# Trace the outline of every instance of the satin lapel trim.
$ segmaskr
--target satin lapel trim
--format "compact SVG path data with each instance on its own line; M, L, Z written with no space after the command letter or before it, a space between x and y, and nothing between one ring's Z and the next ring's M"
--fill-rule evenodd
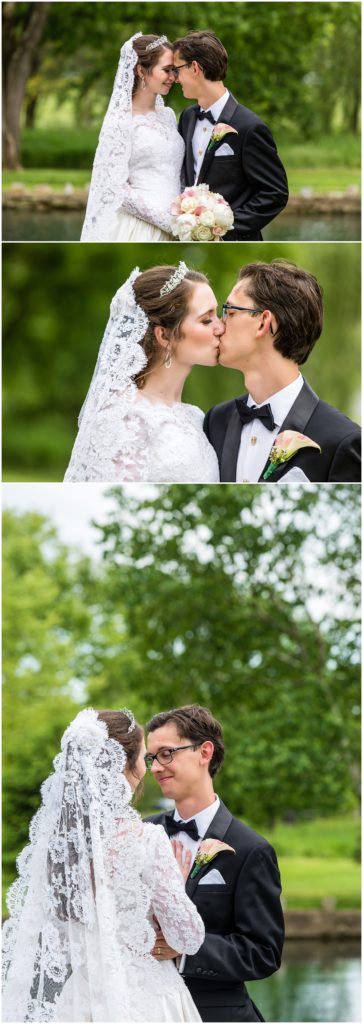
M234 97L230 94L218 120L218 123L229 123L227 119L231 119L238 105ZM205 174L208 170L214 156L215 150L214 146L211 150L207 149L204 155L197 182L199 184L204 182ZM220 141L228 141L227 136L225 140Z
M295 430L304 433L307 424L319 401L318 397L304 378L304 384L295 402L289 411L279 431L280 434L285 430ZM263 481L263 473L265 472L270 460L268 458L260 476L259 480L265 482L274 483L274 473L270 476L268 481ZM290 465L293 461L293 456L285 465L287 471Z
M190 108L191 110L191 115L189 116L186 140L186 157L185 155L186 163L186 167L188 182L187 187L191 187L194 183L195 174L194 173L194 160L192 144L192 140L196 122L196 106Z
M242 429L241 421L236 406L231 415L226 432L221 457L221 482L236 482L236 473L238 454L240 445Z
M214 838L223 841L225 834L231 823L232 819L232 815L221 801L218 810L207 831L203 839ZM209 870L210 864L203 866L193 880L189 875L186 884L186 889L187 895L191 898L202 876ZM217 860L217 856L211 863L214 864Z

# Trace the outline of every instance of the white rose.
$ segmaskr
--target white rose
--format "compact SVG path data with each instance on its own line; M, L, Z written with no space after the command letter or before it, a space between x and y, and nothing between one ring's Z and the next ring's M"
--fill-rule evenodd
M193 240L198 241L209 241L213 239L213 235L210 227L200 224L192 231L192 236Z
M199 219L199 223L206 226L211 227L214 225L214 216L211 210L204 210L200 215Z
M186 196L182 201L180 205L182 211L186 213L194 211L196 207L197 203L196 199L190 196Z
M216 226L231 227L233 223L233 213L229 206L225 206L224 204L216 204L214 211L214 217Z

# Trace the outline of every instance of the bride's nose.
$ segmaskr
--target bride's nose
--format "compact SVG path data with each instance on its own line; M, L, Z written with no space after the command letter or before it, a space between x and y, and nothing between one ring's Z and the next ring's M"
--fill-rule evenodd
M216 321L213 329L213 333L217 336L220 336L225 333L225 324L220 320L216 316Z

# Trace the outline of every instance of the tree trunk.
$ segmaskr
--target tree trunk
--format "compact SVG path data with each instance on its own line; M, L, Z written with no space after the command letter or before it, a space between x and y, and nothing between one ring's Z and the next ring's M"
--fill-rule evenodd
M16 2L4 2L3 7L3 37L4 41L3 68L3 166L8 169L15 169L19 167L20 149L20 118L26 83L32 72L33 61L48 17L50 2L35 2L30 5L25 27L19 40L15 30Z
M25 126L30 129L33 129L35 124L35 118L38 102L39 96L34 96L25 102Z

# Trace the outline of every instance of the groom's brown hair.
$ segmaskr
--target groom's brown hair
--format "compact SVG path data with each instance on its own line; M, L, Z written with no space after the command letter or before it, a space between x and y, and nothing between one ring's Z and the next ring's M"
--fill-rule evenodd
M181 37L174 42L173 47L174 53L178 51L183 61L190 63L195 60L200 66L207 80L214 81L224 80L227 74L228 60L228 54L219 38L213 32L205 31L196 31L190 33L184 37Z
M175 725L179 736L183 739L187 739L192 743L199 745L209 740L213 743L214 748L213 755L208 767L209 774L213 777L222 765L224 758L224 744L222 727L207 708L196 704L192 704L169 710L155 715L146 725L146 733L152 732L172 721Z
M243 266L239 274L237 286L246 280L245 290L255 306L261 310L268 309L275 315L278 325L274 340L274 346L285 358L293 360L297 365L304 364L323 330L323 296L322 289L314 275L293 263L282 258L278 258L268 263L258 262Z

